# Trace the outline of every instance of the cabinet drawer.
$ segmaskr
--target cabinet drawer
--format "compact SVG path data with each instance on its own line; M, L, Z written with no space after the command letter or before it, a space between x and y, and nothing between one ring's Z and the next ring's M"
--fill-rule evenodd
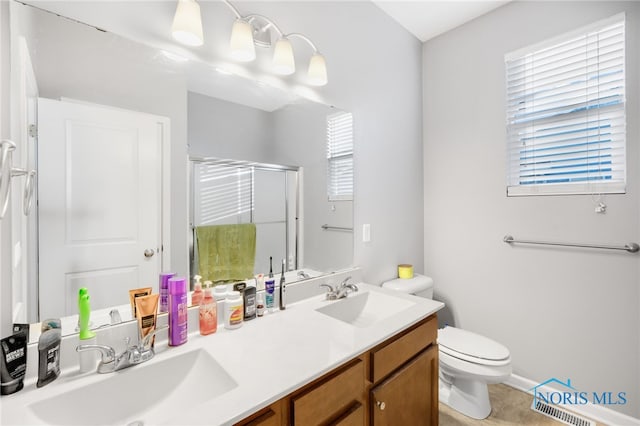
M407 331L391 342L384 345L371 351L371 382L376 383L385 377L421 351L436 341L437 337L437 319L434 314L417 325Z
M363 402L365 375L363 360L357 359L335 372L315 386L299 395L292 397L291 402L293 425L305 426L325 424L331 419L335 419L348 411L357 402ZM352 423L343 423L347 425Z
M328 426L360 426L364 425L365 419L365 413L364 406L358 402L357 402L344 413L335 421L329 423Z
M235 426L280 426L283 424L282 413L282 408L283 402L280 400L270 406L266 407L234 425Z

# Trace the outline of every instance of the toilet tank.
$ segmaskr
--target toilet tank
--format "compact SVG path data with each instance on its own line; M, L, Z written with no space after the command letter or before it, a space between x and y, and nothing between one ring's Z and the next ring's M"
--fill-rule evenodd
M426 298L431 299L433 298L433 287L434 283L432 278L415 273L413 278L405 279L399 278L384 282L381 287Z

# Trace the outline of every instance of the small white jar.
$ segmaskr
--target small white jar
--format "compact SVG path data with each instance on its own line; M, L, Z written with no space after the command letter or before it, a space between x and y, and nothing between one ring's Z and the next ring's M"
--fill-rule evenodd
M243 312L244 310L243 299L239 291L229 291L226 296L225 303L225 329L234 329L242 326L243 320Z

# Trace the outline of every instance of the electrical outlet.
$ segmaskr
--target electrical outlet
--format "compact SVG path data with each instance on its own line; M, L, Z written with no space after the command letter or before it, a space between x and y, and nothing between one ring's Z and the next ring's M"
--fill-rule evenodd
M363 242L370 242L371 240L370 224L363 224L362 233L362 238Z

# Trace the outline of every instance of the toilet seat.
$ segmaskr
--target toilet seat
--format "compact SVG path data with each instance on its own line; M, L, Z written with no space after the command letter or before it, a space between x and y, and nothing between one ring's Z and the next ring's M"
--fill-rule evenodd
M439 350L443 353L455 358L472 363L489 366L504 366L510 364L510 354L507 348L495 341L469 331L448 326L438 331L438 338Z

